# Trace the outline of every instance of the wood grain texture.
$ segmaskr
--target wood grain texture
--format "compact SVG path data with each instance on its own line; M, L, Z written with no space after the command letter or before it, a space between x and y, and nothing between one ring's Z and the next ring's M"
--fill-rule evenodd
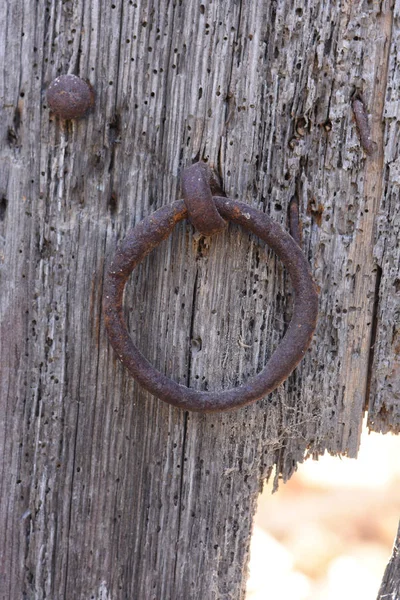
M398 343L398 163L397 50L399 2L301 2L143 1L7 0L0 5L3 34L0 39L1 160L0 179L0 394L1 494L0 599L235 600L244 597L250 531L258 493L264 477L287 480L305 456L331 452L357 456L361 424L370 389L371 425L381 430L397 429L399 412ZM122 369L108 345L101 316L102 284L105 265L129 227L157 208L178 198L180 170L197 158L207 159L220 172L225 192L267 212L286 227L288 203L296 193L303 221L303 246L320 290L320 317L314 344L293 376L271 396L246 409L221 415L188 414L167 406L140 390ZM286 329L292 305L290 284L280 263L256 239L233 227L215 238L203 239L184 223L134 272L126 297L126 313L132 335L147 358L177 381L205 390L236 385L261 368ZM48 113L45 92L52 79L67 71L88 79L96 89L96 108L86 119L63 123ZM355 90L363 95L377 152L368 158L360 146L350 103Z
M400 555L399 551L400 545L400 526L399 526L394 544L391 558L386 568L380 589L376 600L396 600L399 595L400 567Z
M400 433L400 241L400 231L399 194L400 190L399 151L399 129L400 121L398 83L398 59L396 50L400 41L400 3L396 1L391 32L391 52L389 58L386 79L385 102L382 117L384 126L383 133L384 161L382 167L383 189L377 214L377 226L374 250L374 255L379 267L379 285L376 296L376 334L374 338L373 361L371 365L371 393L369 397L368 422L371 429L385 433L389 431Z

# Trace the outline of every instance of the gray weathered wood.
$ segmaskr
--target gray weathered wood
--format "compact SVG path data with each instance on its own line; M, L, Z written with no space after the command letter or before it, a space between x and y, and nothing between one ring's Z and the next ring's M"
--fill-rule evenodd
M371 374L371 393L369 399L369 425L373 430L385 432L389 431L400 433L400 241L400 216L399 207L400 169L398 125L400 117L399 104L397 50L400 40L400 4L396 1L392 20L386 29L390 30L391 50L388 59L387 81L383 114L383 139L384 155L382 172L385 189L381 197L377 215L377 224L375 240L374 255L379 267L379 276L376 294L376 336L374 340L374 350Z
M378 595L377 600L397 600L400 596L400 555L399 551L400 543L400 524L399 526L394 544L391 558L386 568L380 589Z
M0 597L15 599L243 599L252 519L263 478L288 479L306 454L341 453L356 457L364 409L369 400L372 428L399 430L399 326L398 107L397 39L399 34L399 2L248 2L94 1L7 0L0 5L1 117L0 221L1 357L0 397L1 491ZM286 227L288 202L297 193L303 220L304 248L321 291L319 324L313 346L293 376L270 397L246 409L222 415L187 414L168 407L140 390L121 368L107 342L101 315L104 266L129 226L178 196L180 169L199 157L209 160L220 173L226 192L266 211ZM254 239L233 227L214 239L200 239L189 225L182 225L134 274L125 302L132 335L152 362L180 382L208 390L237 384L262 367L287 326L291 308L290 285L278 260ZM49 113L44 92L55 75L70 72L90 80L96 91L96 109L84 120L63 123ZM350 106L354 92L361 94L368 111L376 152L368 157L361 147Z

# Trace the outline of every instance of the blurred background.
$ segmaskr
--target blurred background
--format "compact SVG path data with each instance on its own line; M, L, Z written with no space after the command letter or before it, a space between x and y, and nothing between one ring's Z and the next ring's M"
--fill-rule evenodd
M271 598L298 600L376 600L384 571L390 557L400 515L400 436L369 433L364 427L358 459L324 456L317 461L306 460L287 484L280 484L279 491L272 495L272 484L266 485L259 499L253 534L246 600L265 600Z

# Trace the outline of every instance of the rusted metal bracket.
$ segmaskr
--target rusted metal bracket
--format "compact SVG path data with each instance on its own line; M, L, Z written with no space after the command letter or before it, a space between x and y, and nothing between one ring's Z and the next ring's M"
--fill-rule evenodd
M223 230L228 224L220 215L213 200L213 196L220 196L216 181L209 166L203 162L197 162L183 171L182 176L182 186L183 198L188 211L190 221L197 231L203 235L208 236L213 235Z
M306 258L293 238L267 215L241 202L224 197L212 196L211 188L203 195L205 211L210 210L210 196L221 226L225 227L225 221L230 221L253 233L273 249L288 270L295 293L293 316L285 335L262 371L237 388L213 392L198 391L179 384L154 368L133 343L126 326L123 315L123 294L126 283L133 269L157 246L170 235L176 224L189 217L197 224L197 212L192 206L192 197L201 196L209 173L202 162L191 167L190 176L184 177L184 195L189 201L189 209L181 199L156 211L130 230L115 255L105 275L103 308L106 328L110 342L122 363L139 384L155 396L168 403L186 410L209 412L229 410L247 405L269 394L287 378L301 360L310 344L317 320L318 296ZM213 217L203 231L212 232L218 220ZM201 224L206 223L200 216Z

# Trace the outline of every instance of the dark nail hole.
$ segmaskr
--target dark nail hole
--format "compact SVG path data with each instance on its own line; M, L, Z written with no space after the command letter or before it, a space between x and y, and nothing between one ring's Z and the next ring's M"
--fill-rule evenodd
M7 137L7 141L10 146L13 147L17 145L17 138L18 140L15 130L11 127L8 128Z
M201 350L202 346L202 340L199 336L198 338L192 339L191 342L192 349L194 352L198 352Z
M121 133L121 119L119 114L115 114L113 118L109 123L109 141L112 145L118 139Z
M3 196L0 201L0 222L4 220L7 208L8 202L7 198L6 198Z
M18 131L19 128L21 123L21 114L19 109L17 108L16 108L13 121L15 131Z
M108 207L111 214L113 215L116 213L118 205L118 201L117 196L115 192L112 192L108 202Z

